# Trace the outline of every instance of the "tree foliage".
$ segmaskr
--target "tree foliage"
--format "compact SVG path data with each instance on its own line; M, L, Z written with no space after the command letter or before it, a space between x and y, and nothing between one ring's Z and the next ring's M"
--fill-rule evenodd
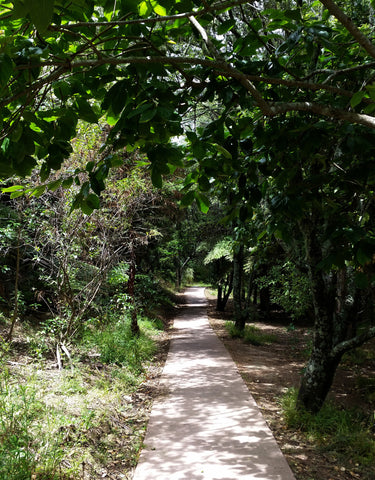
M254 6L242 0L197 2L191 1L119 1L61 0L1 2L0 27L3 36L0 47L1 175L28 174L37 164L43 180L71 154L71 139L75 137L78 118L94 124L104 114L112 128L108 141L115 147L141 147L149 154L154 185L160 185L161 176L181 164L181 154L168 143L170 139L182 133L184 122L192 123L186 116L197 103L216 99L226 112L238 105L267 119L295 112L375 127L372 76L375 48L371 44L372 19L368 1L364 2L359 27L347 14L352 13L350 6L341 8L331 0L298 2L290 1L266 1ZM99 193L114 159L108 158L87 168L91 193L82 187L81 200ZM230 151L223 146L222 122L211 124L207 131L208 149L216 151L217 157L228 158ZM241 125L252 125L252 118L242 114ZM204 159L203 148L196 147L194 152L200 160ZM205 208L205 197L196 192L197 201ZM95 207L95 196L89 198ZM206 182L202 176L200 186Z
M72 206L90 214L99 207L111 169L124 166L124 156L139 149L147 156L144 166L149 169L153 184L160 189L163 177L184 166L187 172L182 191L181 205L188 206L195 200L200 210L207 213L213 192L225 207L225 221L232 229L234 270L233 281L236 311L241 310L244 262L248 248L256 248L265 237L271 238L269 251L280 252L310 278L315 318L314 349L302 382L300 402L311 411L319 409L343 353L375 335L370 319L360 315L365 290L371 299L375 242L373 222L375 98L373 76L375 49L373 42L373 0L359 0L355 2L272 0L250 2L243 0L182 0L102 1L80 0L17 0L0 5L0 177L5 179L15 174L25 176L37 167L43 183L70 156L80 120L94 124L104 117L108 127L100 153L85 163L47 183L50 190L75 185L79 188ZM175 252L179 266L184 265L187 242L172 238L165 252ZM37 197L47 191L44 183L26 188L27 194ZM9 185L4 190L14 198L26 192L20 185ZM137 210L124 215L134 238ZM206 107L212 110L201 122L199 116ZM353 317L361 332L349 328Z

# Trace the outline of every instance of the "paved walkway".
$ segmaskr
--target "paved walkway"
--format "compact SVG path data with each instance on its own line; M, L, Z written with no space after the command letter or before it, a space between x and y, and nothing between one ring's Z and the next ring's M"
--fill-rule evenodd
M142 453L133 480L294 480L294 477L273 436L223 344L209 326L206 311L206 301L203 288L189 288L186 293L188 304L174 322L175 331L166 364L161 379L162 387L167 394L154 402Z

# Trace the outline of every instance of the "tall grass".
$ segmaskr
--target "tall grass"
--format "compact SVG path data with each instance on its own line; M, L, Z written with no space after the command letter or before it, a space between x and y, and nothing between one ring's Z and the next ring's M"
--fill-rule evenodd
M263 332L258 328L253 325L245 325L245 329L241 330L236 327L234 322L228 321L225 326L229 334L232 338L241 338L247 343L249 343L255 346L259 346L273 343L277 341L277 336L275 335Z
M10 377L8 370L3 369L0 376L0 479L5 480L27 480L33 478L45 478L51 480L59 479L58 470L64 454L61 445L61 435L59 429L46 429L46 419L49 415L49 409L38 397L38 389L31 378L24 384L13 381Z
M301 431L321 449L325 451L333 452L344 460L349 458L352 462L364 465L375 465L375 418L374 413L370 416L363 413L357 409L342 409L327 401L317 415L313 415L308 412L297 411L296 407L297 389L290 389L284 396L282 400L283 415L288 427L292 429Z
M142 319L139 320L140 330L140 336L134 336L131 331L130 324L130 320L125 317L119 319L116 323L108 325L102 329L91 333L89 339L91 343L95 344L100 354L101 362L109 364L114 364L126 366L130 371L139 372L143 370L144 363L151 360L156 351L156 344L150 334L156 327L160 328L160 325L156 325L148 320Z

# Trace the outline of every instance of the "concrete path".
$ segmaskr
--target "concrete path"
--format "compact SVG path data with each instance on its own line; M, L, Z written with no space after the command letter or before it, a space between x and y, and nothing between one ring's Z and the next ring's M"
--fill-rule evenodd
M273 436L223 344L209 326L206 311L206 301L203 288L189 288L186 293L187 305L180 316L175 319L174 326L175 331L161 381L166 394L154 403L139 463L135 471L134 480L295 480L293 475Z

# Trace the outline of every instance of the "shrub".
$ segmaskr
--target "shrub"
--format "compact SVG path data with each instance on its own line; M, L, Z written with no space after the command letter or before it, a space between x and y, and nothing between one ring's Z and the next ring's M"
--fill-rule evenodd
M233 338L242 338L246 342L256 346L264 345L273 343L277 341L277 336L263 332L258 328L253 325L246 325L243 330L238 329L233 322L228 321L226 324L226 328L229 334Z
M291 262L287 261L282 265L276 265L272 267L267 275L259 278L256 281L261 288L269 287L272 302L278 305L294 319L297 319L305 315L307 311L311 309L312 304L311 289L310 281L307 275L298 270Z

